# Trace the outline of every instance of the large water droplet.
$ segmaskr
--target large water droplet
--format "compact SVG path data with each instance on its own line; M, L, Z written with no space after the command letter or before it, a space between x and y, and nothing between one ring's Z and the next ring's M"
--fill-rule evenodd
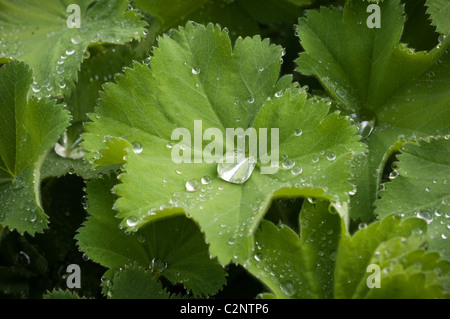
M200 68L196 67L195 67L191 69L192 73L193 74L197 75L201 72Z
M221 161L217 167L218 176L222 179L228 182L238 184L242 184L249 179L256 165L256 159L252 156L247 156L241 151L236 149L226 153Z

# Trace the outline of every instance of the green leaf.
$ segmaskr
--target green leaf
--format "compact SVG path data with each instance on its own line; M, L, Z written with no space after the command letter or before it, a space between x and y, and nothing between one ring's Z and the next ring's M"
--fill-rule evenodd
M82 299L76 292L68 290L56 289L51 290L53 291L48 291L43 295L43 299Z
M117 270L127 264L136 264L150 270L158 276L163 276L173 283L182 283L188 291L192 291L195 296L215 294L225 283L225 273L222 267L214 260L210 259L207 246L202 235L193 221L181 216L160 220L143 227L135 233L127 233L118 229L120 220L115 217L115 213L112 209L115 197L110 191L117 182L117 178L104 176L104 178L90 181L87 186L88 202L88 211L91 215L79 230L79 234L75 237L80 248L90 259L110 269ZM134 221L128 220L129 224Z
M118 84L107 84L95 115L91 116L93 123L87 123L83 146L92 153L87 155L88 160L110 164L114 162L121 163L123 158L117 149L122 138L137 147L126 155L125 173L120 176L121 184L117 185L116 192L120 197L115 205L124 226L132 229L161 218L186 212L196 220L210 243L211 254L218 257L223 265L232 260L246 260L251 241L251 236L268 207L272 197L301 196L321 197L345 202L348 198L347 193L351 188L348 162L352 154L363 149L349 121L335 113L328 115L329 105L323 100L308 99L306 92L291 85L291 77L283 77L277 83L282 53L281 47L272 45L258 37L238 39L233 50L227 33L210 24L206 27L188 23L186 27L172 32L172 37L162 37L148 66L137 64L115 80ZM218 176L218 161L198 163L175 163L172 158L175 143L172 139L172 131L177 128L186 128L193 136L195 120L201 120L201 135L209 128L215 128L223 134L218 139L222 154L226 154L224 137L228 128L273 129L279 128L279 148L273 147L279 154L272 163L280 162L277 174L261 174L262 162L258 162L249 180L242 184L229 183ZM192 154L199 154L209 142L203 140L201 145L192 145ZM190 183L198 183L198 191L190 192ZM135 218L136 224L131 227L125 221Z
M448 183L450 183L450 141L446 138L437 138L415 142L406 143L398 156L399 161L395 173L399 175L392 181L387 183L384 191L380 192L381 199L376 202L376 214L383 218L394 212L406 218L414 216L426 220L428 224L428 241L429 249L441 252L446 259L450 259L450 251L448 247L448 239L450 235L450 196Z
M41 206L39 189L40 185L40 167L45 155L68 125L70 117L63 107L45 99L40 100L33 98L29 99L27 94L32 81L32 71L23 63L11 62L0 68L0 107L1 111L0 120L0 200L2 204L0 208L0 223L12 230L16 229L19 233L27 232L31 234L41 231L47 227L47 218Z
M83 52L91 43L100 42L124 43L143 36L145 23L135 11L126 11L128 0L84 0L76 2L80 9L80 28L68 26L72 19L71 15L77 13L68 7L74 1L68 0L59 1L43 0L24 0L20 1L0 0L0 26L2 30L2 48L0 56L11 57L26 62L33 69L35 76L32 88L35 96L42 97L47 95L62 97L70 91L77 76L77 71L83 58Z
M114 275L112 286L108 297L112 299L168 299L169 295L163 288L156 275L149 270L139 266L126 266L121 270L117 271Z
M318 11L308 11L307 15L299 20L298 31L301 43L305 50L297 60L298 70L304 74L316 76L332 97L338 101L347 114L351 113L360 127L360 132L368 146L368 152L356 161L353 171L355 183L358 188L351 201L351 216L367 222L373 215L373 207L380 178L389 155L399 147L394 144L400 140L436 134L445 134L449 129L449 102L450 83L449 79L450 55L446 49L450 43L447 39L430 52L417 52L399 43L404 23L403 9L398 0L380 2L381 12L381 28L369 29L365 23L370 14L366 12L368 3L363 1L347 1L343 13L336 9L322 8Z
M381 221L374 223L365 228L360 230L352 237L345 232L339 244L335 275L335 288L334 292L335 298L419 298L423 299L432 298L448 298L448 292L446 288L450 281L450 263L439 259L439 255L434 253L426 253L423 249L426 242L426 223L420 219L414 218L403 220L394 214ZM369 276L373 270L369 270L368 265L375 265L379 267L380 275L379 281L380 288L369 288L367 284L370 280Z
M198 23L205 24L212 22L221 24L224 27L229 28L231 37L235 39L238 36L254 35L260 33L260 28L259 23L263 23L268 24L281 21L295 21L302 13L301 7L310 5L314 0L266 0L264 1L252 0L158 0L152 1L140 0L135 1L136 6L156 19L151 27L159 33L163 33L172 28L184 25L190 20Z
M426 4L428 8L427 12L431 15L432 24L436 27L437 32L442 33L440 34L446 35L450 34L450 22L448 18L450 14L450 3L445 0L427 0Z
M333 298L333 275L338 242L341 228L340 222L342 218L337 214L330 214L328 210L329 202L320 200L315 206L305 202L300 215L300 237L288 227L281 224L278 227L267 221L263 221L260 228L255 234L255 247L251 257L245 265L247 270L269 287L278 298Z
M354 298L358 299L371 298L449 298L448 286L450 282L450 263L440 259L439 254L424 251L426 223L420 219L412 218L405 220L393 215L359 230L352 236L347 231L343 220L337 213L330 214L327 201L319 201L315 204L305 203L300 214L300 237L289 228L280 223L278 227L267 221L261 222L261 227L255 234L255 249L252 256L245 265L247 270L266 285L277 298ZM368 266L377 267L379 287L368 287L374 281L370 276L373 272Z

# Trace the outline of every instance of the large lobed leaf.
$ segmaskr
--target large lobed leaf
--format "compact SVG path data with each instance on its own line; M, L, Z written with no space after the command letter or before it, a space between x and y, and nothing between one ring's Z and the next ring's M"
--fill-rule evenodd
M363 149L349 121L335 113L328 115L329 105L321 100L310 99L304 91L292 85L289 76L278 80L282 49L258 38L238 38L233 49L228 34L211 24L206 27L189 23L185 27L172 32L171 37L165 36L161 38L148 66L136 64L117 79L117 84L107 85L95 114L91 116L93 123L87 123L83 146L91 153L86 157L98 165L124 163L126 172L120 175L121 183L114 188L119 198L115 204L124 227L137 228L150 221L185 212L197 221L210 243L210 251L224 265L231 260L244 261L251 245L251 236L268 207L272 197L293 196L310 196L345 201L352 187L349 182L348 161L352 154ZM249 180L242 184L229 183L218 177L217 163L174 163L171 157L174 142L170 139L174 128L186 128L194 135L194 120L202 120L202 136L207 128L219 128L225 137L225 128L279 128L279 168L276 174L260 174L261 165L260 161ZM197 191L187 192L186 183L193 180L199 185ZM209 142L203 141L201 147L192 145L192 154L201 151Z
M28 98L28 93L32 80L32 71L23 63L13 61L0 68L0 198L0 224L21 233L27 232L31 234L41 231L47 227L47 217L42 209L40 197L40 166L47 152L69 124L69 115L62 106L45 99Z
M299 71L307 75L315 75L325 88L342 106L347 113L352 115L361 128L360 132L368 145L368 152L357 161L353 169L354 179L358 189L351 201L351 216L366 221L372 218L377 189L386 161L391 153L398 148L397 141L412 138L437 134L446 134L449 130L450 80L449 82L450 55L447 49L450 43L449 39L441 38L442 42L430 52L417 52L399 43L405 18L399 0L385 1L379 3L381 10L381 28L368 29L366 22L369 15L366 11L369 2L358 0L348 0L342 13L336 9L322 8L318 11L309 11L305 17L299 20L298 31L301 43L305 50L297 61ZM431 17L436 25L443 27L443 19L435 15L438 1L428 1L434 6ZM445 9L442 3L439 9Z

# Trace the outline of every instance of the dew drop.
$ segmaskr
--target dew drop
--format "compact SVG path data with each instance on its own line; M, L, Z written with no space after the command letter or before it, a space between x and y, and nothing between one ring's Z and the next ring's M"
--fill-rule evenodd
M261 72L264 71L264 67L261 66L257 69Z
M389 179L392 180L393 180L399 176L399 172L397 170L393 170L389 175Z
M138 223L138 219L134 216L129 217L126 221L127 225L130 227L135 227Z
M289 280L280 284L280 289L286 296L291 297L296 293L296 287L293 281Z
M200 185L198 181L195 179L191 179L187 181L185 185L187 191L192 192L196 191L198 190Z
M255 101L254 97L249 97L247 101L248 103L253 104Z
M416 214L417 217L420 218L424 220L429 224L433 221L433 216L430 212L426 211L421 211Z
M302 167L296 166L291 169L291 173L296 176L302 173Z
M205 185L209 184L211 182L211 178L210 177L206 175L207 176L203 176L201 179L201 183Z
M336 158L336 154L332 152L331 152L327 154L327 159L330 161L334 161Z
M132 149L135 154L140 154L143 150L143 149L142 145L138 142L134 142L133 144L132 142Z
M285 159L282 163L283 168L288 169L292 169L295 165L295 161L294 161L291 159Z
M197 75L201 72L200 68L196 67L194 67L195 68L192 68L191 72L193 73L191 74Z
M26 266L30 264L31 262L31 260L28 254L23 251L20 251L18 254L17 258L19 263L22 265Z
M65 53L69 56L74 54L75 53L75 49L71 48L67 49Z
M160 258L153 258L151 262L150 268L155 272L159 272L160 273L167 269L168 265L166 261Z
M77 35L77 36L72 37L71 40L72 44L75 44L76 45L80 43L81 41L81 37Z
M302 129L299 129L295 130L294 134L296 135L294 136L301 136L302 134Z

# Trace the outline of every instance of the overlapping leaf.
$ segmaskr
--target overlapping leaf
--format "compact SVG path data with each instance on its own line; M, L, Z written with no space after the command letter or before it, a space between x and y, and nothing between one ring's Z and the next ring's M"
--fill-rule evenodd
M47 217L42 209L39 190L40 184L40 166L47 152L69 124L69 114L63 107L45 99L28 99L28 93L32 80L32 71L23 63L11 62L0 68L0 198L0 223L4 226L22 233L26 231L31 234L42 231L47 225Z
M380 222L376 222L356 232L354 236L350 236L343 221L338 214L331 214L328 210L328 203L321 201L314 205L305 202L300 215L300 237L288 227L281 225L277 226L265 221L255 235L255 249L252 256L245 265L247 269L269 287L275 297L282 298L427 298L449 298L448 287L450 280L450 263L440 259L439 254L426 252L421 248L425 242L426 223L420 219L412 218L403 221L398 217L392 215Z
M159 42L159 47L150 61L150 66L137 64L122 77L117 77L117 85L106 85L100 104L88 125L83 146L91 152L87 159L100 161L98 152L104 157L100 160L111 164L111 158L121 162L123 157L117 157L117 143L124 139L134 146L126 156L126 173L121 175L122 184L116 185L116 192L120 197L115 205L123 220L122 225L127 227L127 220L133 220L133 228L163 217L186 212L198 222L210 243L210 252L225 264L232 260L245 260L251 243L251 235L267 209L272 196L313 196L345 201L352 186L348 182L348 161L352 153L361 151L362 147L349 121L335 113L328 115L329 107L325 102L307 98L307 93L290 85L290 77L285 77L277 81L282 53L281 48L262 41L259 37L238 39L233 50L227 33L210 24L206 27L190 24L173 32L171 37L164 36ZM194 135L194 123L197 119L202 122L201 135L209 128L217 128L225 135L225 128L279 129L279 148L274 148L280 155L273 161L280 163L277 174L260 174L261 165L260 161L249 180L243 184L231 184L218 177L217 162L187 163L176 164L171 157L175 144L171 135L174 128L185 128ZM198 154L210 142L205 140L196 145L192 144L192 154ZM187 183L198 184L190 193ZM220 137L214 137L225 147Z
M3 0L0 3L0 28L2 32L0 38L0 57L11 57L26 62L33 69L35 77L32 89L35 96L56 96L61 97L69 92L77 75L77 71L83 58L83 53L89 44L96 42L103 42L122 43L141 38L144 34L145 22L140 21L140 16L134 11L126 11L128 0L102 0L98 1L88 0L76 1L66 0L57 2L50 0L23 0L19 1ZM71 3L80 7L80 24L78 28L70 24L74 21L70 15L78 13L71 8Z
M294 21L302 12L301 8L311 4L314 0L267 0L263 1L251 0L158 0L154 1L138 0L134 3L140 9L156 19L152 24L150 28L156 32L162 33L172 28L185 24L189 20L205 24L210 22L219 23L224 27L229 27L231 38L235 38L239 35L244 36L258 34L260 30L259 23L270 23L282 21Z
M380 2L381 14L381 28L370 29L366 23L370 15L366 11L369 3L365 1L353 0L347 1L343 13L335 9L323 8L318 11L309 11L306 17L299 20L298 32L302 44L306 52L302 53L297 62L299 71L308 75L315 75L327 90L358 123L369 147L368 152L355 163L354 174L358 189L351 202L351 217L367 221L371 218L379 180L386 161L392 151L397 148L396 141L413 137L447 133L449 129L450 80L449 82L450 55L446 49L450 42L441 36L442 43L430 52L417 52L399 43L404 21L403 11L398 0ZM442 26L443 20L433 14L432 18L436 25Z
M216 260L210 259L207 246L202 235L193 221L183 216L178 216L158 221L140 229L137 233L127 234L119 229L120 220L115 217L116 212L112 210L115 197L109 190L118 182L115 177L106 177L89 182L87 187L88 199L88 211L91 215L79 230L76 236L80 249L92 260L114 271L118 270L127 264L135 264L146 269L157 278L163 276L173 283L179 283L184 285L188 291L192 291L194 295L209 295L217 292L225 284L225 272ZM141 274L146 277L151 275Z
M450 143L448 138L436 138L429 141L421 140L417 143L406 143L398 158L399 162L394 175L395 179L386 184L385 190L380 193L382 199L376 202L376 214L383 218L394 212L407 218L413 216L427 220L428 226L429 249L441 252L445 258L450 259L449 241L450 235L450 189L448 185L450 181Z

